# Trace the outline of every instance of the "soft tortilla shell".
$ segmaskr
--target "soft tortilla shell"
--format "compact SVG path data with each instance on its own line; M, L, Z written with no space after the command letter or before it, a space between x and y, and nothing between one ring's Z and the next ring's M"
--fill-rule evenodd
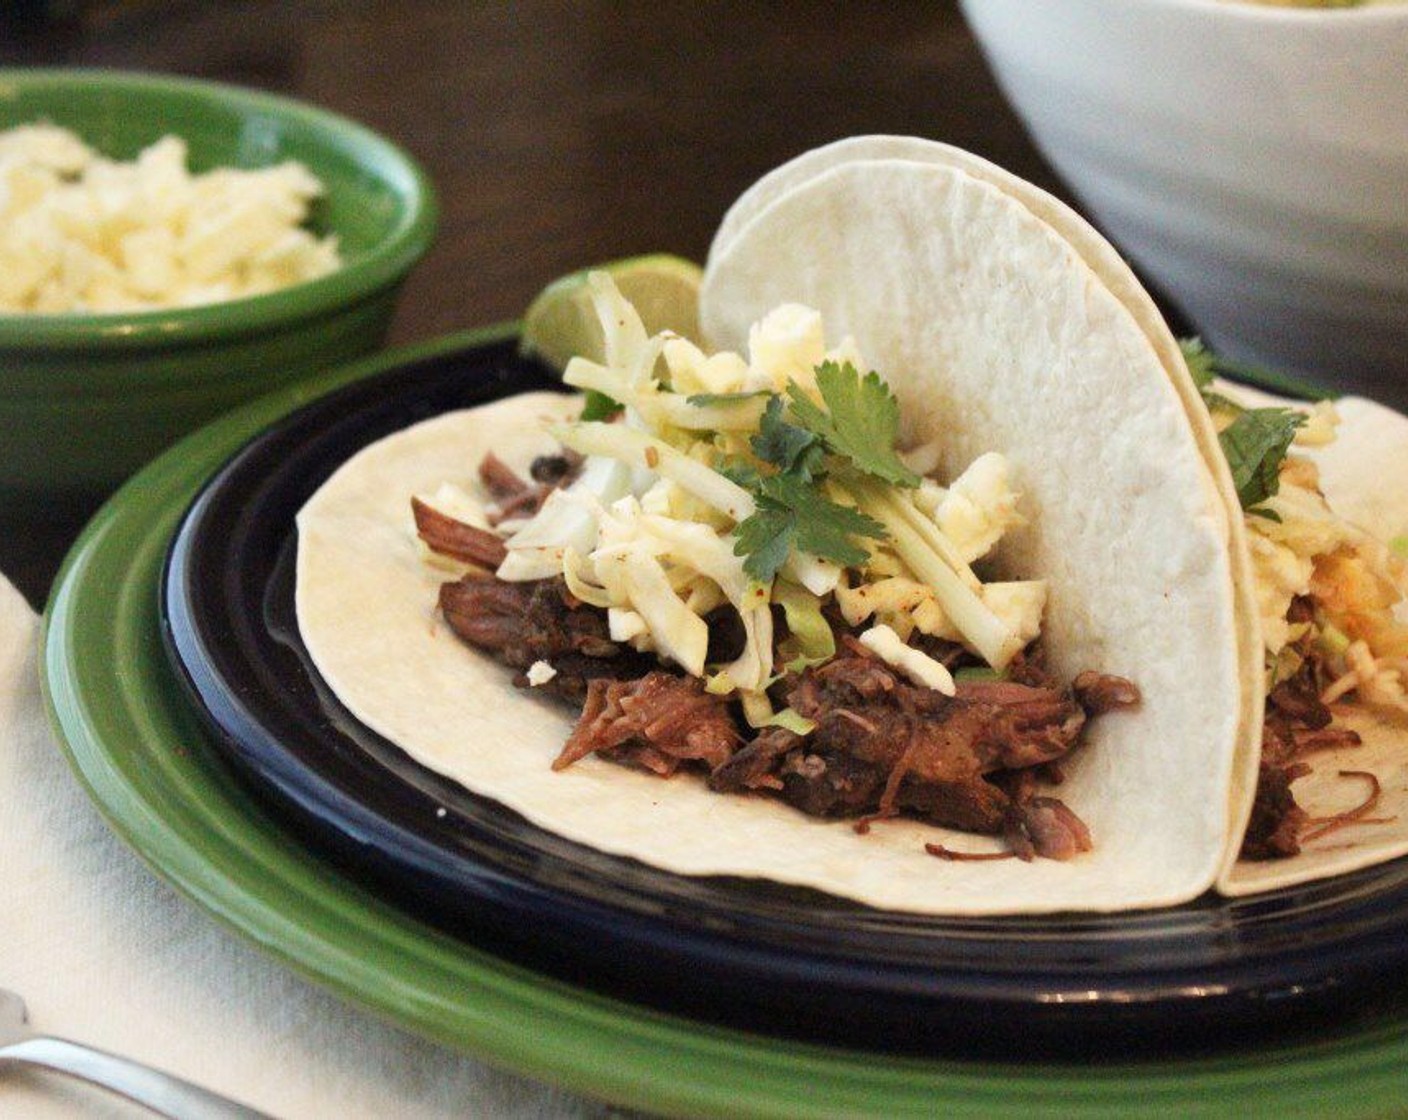
M964 149L924 138L892 135L866 135L847 138L807 151L763 176L736 200L724 217L709 249L709 262L721 257L746 226L781 196L836 166L886 160L905 160L960 170L1003 191L1067 242L1126 309L1148 339L1178 395L1211 476L1229 515L1227 529L1237 612L1236 641L1243 696L1228 805L1227 844L1218 886L1228 889L1251 809L1257 780L1264 701L1262 637L1244 528L1235 488L1211 418L1190 375L1180 349L1161 312L1120 253L1075 210L1033 184Z
M820 309L833 338L849 333L900 395L912 438L941 437L949 473L989 448L1007 453L1035 524L1004 541L1003 565L1012 575L1044 575L1052 585L1046 632L1055 667L1065 675L1090 666L1136 678L1146 699L1140 711L1099 725L1090 748L1073 765L1061 795L1092 823L1098 849L1052 877L1012 882L1022 905L1128 907L1182 902L1209 886L1222 860L1242 703L1226 512L1169 377L1139 323L1062 237L1005 192L958 169L905 159L835 165L765 204L709 262L701 295L701 324L712 345L740 348L750 323L779 302L795 301Z
M944 863L924 853L926 840L965 850L996 850L993 840L907 822L885 822L860 837L849 823L818 821L766 800L710 794L701 782L682 778L666 781L589 758L560 773L549 768L573 724L574 712L554 699L511 687L509 671L461 643L434 613L438 584L449 575L425 563L415 543L408 511L409 494L431 492L446 480L474 489L474 465L490 449L520 469L553 444L543 426L574 413L580 401L549 394L534 394L429 420L372 445L348 461L305 506L298 518L297 613L301 632L320 674L356 718L404 748L416 760L560 835L682 874L731 874L810 886L881 907L931 913L969 914L1078 908L1103 910L1173 902L1205 886L1213 864L1205 843L1217 813L1183 830L1194 838L1184 846L1121 824L1124 809L1105 798L1072 797L1099 837L1099 851L1070 863ZM1109 716L1090 753L1102 790L1129 770L1119 763L1127 740L1147 716ZM1191 849L1202 865L1170 877L1161 865L1168 859L1186 863Z

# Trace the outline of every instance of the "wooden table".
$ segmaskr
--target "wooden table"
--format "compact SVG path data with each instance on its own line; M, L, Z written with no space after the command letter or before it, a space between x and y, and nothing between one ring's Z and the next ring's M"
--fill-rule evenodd
M541 285L568 270L635 253L664 250L701 260L726 206L762 173L804 149L853 133L884 132L925 135L968 148L1071 200L1007 108L954 2L744 4L740 3L469 3L462 0L290 0L285 3L29 0L0 8L0 65L95 66L192 74L285 93L348 115L394 139L422 162L439 190L442 214L438 241L407 285L390 342L400 344L518 315ZM60 508L45 520L0 532L0 569L40 605L63 554L92 509Z

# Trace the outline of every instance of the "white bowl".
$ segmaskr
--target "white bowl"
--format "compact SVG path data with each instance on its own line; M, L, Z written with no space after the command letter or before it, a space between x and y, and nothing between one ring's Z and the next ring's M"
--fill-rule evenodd
M1210 346L1228 355L1335 388L1372 393L1387 402L1408 406L1408 6L1393 4L1314 10L1210 0L962 0L963 9L1006 96L1023 118L1040 150L1076 193L1088 214L1152 282L1178 304Z

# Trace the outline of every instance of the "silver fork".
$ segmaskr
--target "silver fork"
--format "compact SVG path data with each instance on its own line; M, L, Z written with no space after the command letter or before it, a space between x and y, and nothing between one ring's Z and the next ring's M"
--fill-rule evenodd
M35 1035L28 1029L25 1003L19 995L0 987L0 1066L11 1061L61 1072L105 1088L175 1120L270 1120L268 1116L182 1079L111 1053L63 1039Z

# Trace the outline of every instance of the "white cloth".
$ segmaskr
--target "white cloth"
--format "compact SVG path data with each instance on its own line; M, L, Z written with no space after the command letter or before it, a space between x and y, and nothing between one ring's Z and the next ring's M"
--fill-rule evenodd
M602 1117L612 1110L459 1055L374 1018L301 979L231 933L155 877L105 825L68 768L42 708L37 669L38 618L6 579L0 578L0 893L0 983L24 996L35 1030L85 1042L157 1065L286 1120L373 1117ZM150 1116L103 1091L83 1088L71 1078L0 1068L0 1116L35 1119Z

